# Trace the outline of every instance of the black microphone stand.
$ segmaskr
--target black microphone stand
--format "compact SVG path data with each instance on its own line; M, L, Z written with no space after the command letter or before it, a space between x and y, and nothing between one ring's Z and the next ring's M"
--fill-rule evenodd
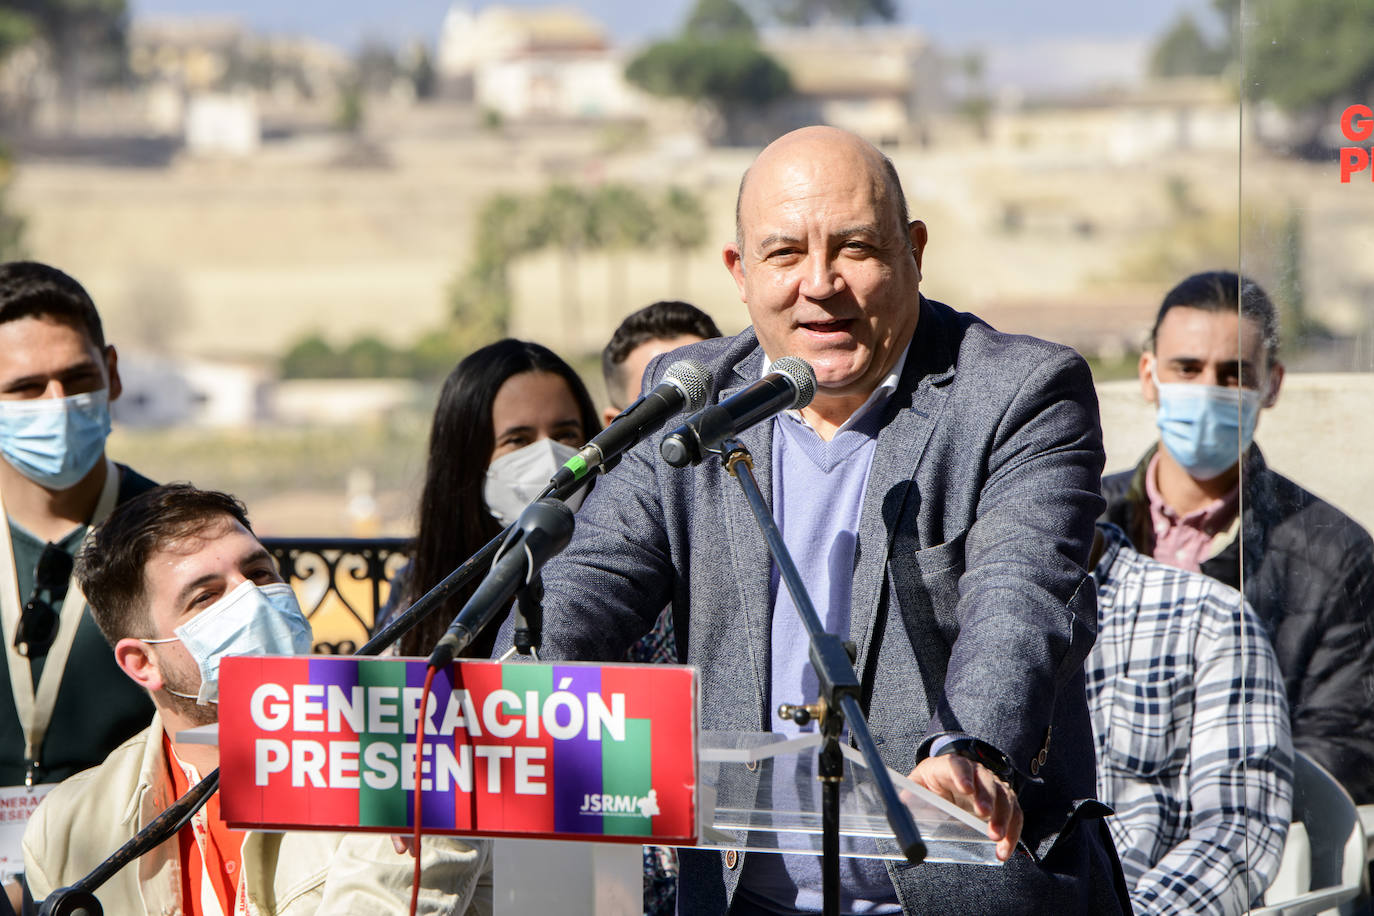
M928 853L909 809L903 804L880 756L859 703L860 685L849 651L839 637L826 631L755 479L750 452L737 438L723 440L719 452L725 468L739 483L767 543L767 547L794 602L809 639L809 657L819 681L819 698L810 705L782 704L778 715L801 726L816 719L823 739L818 755L818 776L822 784L822 864L824 916L839 916L840 869L839 805L844 762L839 737L846 724L875 781L899 848L910 863L919 864Z
M177 834L219 787L219 772L216 768L89 873L69 886L57 889L41 902L39 916L103 916L103 910L94 892L124 867ZM352 655L357 656L376 656L389 647L471 581L480 572L489 569L503 542L517 530L513 522L407 609L396 617ZM530 584L537 589L531 596L523 594L530 586L523 588L518 596L520 609L527 623L524 643L536 651L541 621L542 580L535 577ZM535 500L549 497L564 499L584 484L586 479L577 479L557 488L551 483Z

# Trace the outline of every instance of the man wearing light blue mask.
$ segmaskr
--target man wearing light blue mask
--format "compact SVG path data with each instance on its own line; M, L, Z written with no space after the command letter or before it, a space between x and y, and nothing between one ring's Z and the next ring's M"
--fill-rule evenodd
M150 726L112 752L102 763L56 786L32 817L24 837L26 872L34 897L40 899L84 876L220 763L218 746L181 740L186 729L216 722L219 667L223 658L237 654L304 654L311 646L309 625L271 558L252 531L242 504L227 494L174 484L156 488L118 508L93 534L78 560L78 579L125 675L151 696L158 712ZM337 913L405 913L416 862L384 835L305 832L273 833L231 830L221 817L216 793L177 836L118 873L97 892L106 913L259 914L263 916L330 916ZM491 913L490 844L433 836L423 844L418 912L429 914Z
M1343 513L1266 466L1253 438L1260 411L1275 404L1285 371L1278 357L1278 317L1274 304L1257 284L1232 272L1216 271L1190 276L1166 295L1138 368L1144 397L1157 406L1156 420L1162 446L1151 447L1134 470L1105 476L1102 493L1109 503L1102 518L1125 530L1138 551L1170 565L1201 572L1234 587L1242 590L1269 633L1284 677L1295 748L1310 755L1340 780L1358 804L1374 803L1374 718L1369 716L1369 685L1374 677L1374 543L1366 531Z
M147 724L154 710L146 695L122 675L72 576L73 559L88 531L117 505L154 486L153 482L106 458L105 441L110 429L109 405L121 391L116 351L106 343L100 317L89 295L75 279L52 267L32 262L0 263L0 530L0 668L0 681L9 688L0 691L0 800L21 811L52 784L100 762L115 747ZM12 863L20 861L18 844L0 850Z

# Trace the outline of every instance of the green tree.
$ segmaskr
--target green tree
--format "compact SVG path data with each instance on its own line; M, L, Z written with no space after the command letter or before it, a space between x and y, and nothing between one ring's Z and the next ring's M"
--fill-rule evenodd
M764 108L791 93L791 82L788 73L771 57L744 36L709 41L686 36L681 39L656 43L631 60L626 69L626 80L652 94L708 103L719 116L723 125L722 136L726 142L734 141L744 123L756 110Z
M361 133L365 120L365 103L361 83L355 78L351 77L344 80L340 87L335 118L336 126L346 133L355 136Z
M365 42L355 55L352 64L355 77L364 92L381 93L389 91L396 80L403 72L395 50L386 44L373 40Z
M528 200L509 194L495 194L485 201L474 219L474 250L468 262L448 289L453 331L452 338L431 340L428 348L435 353L467 352L505 336L509 321L511 298L508 270L509 263L535 246L534 208Z
M687 299L687 254L701 247L707 237L707 223L705 210L699 197L691 192L679 186L670 186L666 191L657 209L656 217L658 239L668 250L670 269L670 295Z
M341 368L339 356L331 345L319 333L311 333L301 338L291 345L283 356L281 362L281 375L288 379L339 377Z
M582 253L597 244L596 214L587 195L573 185L557 183L548 187L537 201L535 218L530 238L534 248L556 248L559 264L559 281L564 338L570 338L582 324L581 304L578 292L578 262Z
M683 28L683 35L699 39L710 40L732 37L746 37L753 40L757 32L755 22L746 10L735 0L698 0Z
M1291 113L1315 109L1323 113L1336 102L1367 101L1374 82L1374 5L1364 0L1274 0L1252 5L1245 46L1246 90L1252 97L1269 99Z
M341 354L344 373L349 378L372 378L391 377L408 374L404 355L398 353L387 343L372 335L364 335L356 339L346 346Z
M10 8L0 8L0 58L6 56L10 51L31 41L37 34L37 25L32 17Z
M774 18L785 25L808 27L830 22L851 25L858 25L877 22L891 22L895 20L898 12L895 0L771 0L769 8Z
M963 87L957 106L959 113L968 120L980 140L987 140L990 135L990 120L993 107L993 103L985 82L986 62L981 52L971 51L958 58L958 70L962 77Z
M413 47L407 66L407 74L413 85L417 100L428 100L434 97L437 87L437 74L428 47L422 42L417 42Z
M23 30L18 18L28 18L33 33L49 45L56 68L60 96L67 105L73 103L83 85L114 82L126 76L128 9L126 0L10 0L3 5L10 31Z
M607 253L607 304L614 314L623 314L628 310L626 300L626 281L627 253L632 250L646 248L653 244L657 221L652 206L639 191L627 185L616 183L609 183L599 187L589 201L592 209L591 227L595 244Z
M1155 76L1168 77L1210 75L1217 75L1223 72L1227 63L1226 49L1223 44L1209 40L1191 14L1184 12L1155 44L1151 52L1150 71Z

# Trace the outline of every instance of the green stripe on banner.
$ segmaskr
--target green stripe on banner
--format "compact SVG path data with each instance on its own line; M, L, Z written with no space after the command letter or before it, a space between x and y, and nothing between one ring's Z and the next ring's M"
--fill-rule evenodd
M370 745L389 744L394 750L390 755L378 756L377 761L389 761L396 772L396 778L390 781L391 788L373 788L365 777L359 783L359 826L385 826L409 824L411 811L406 791L401 788L400 771L400 749L405 737L401 733L401 694L406 684L407 666L392 662L363 660L358 662L358 683L365 688L378 687L397 687L394 704L396 715L386 717L397 726L394 734L363 732L359 734L360 749L365 755ZM361 765L364 772L372 767L366 762ZM384 748L377 748L372 752L385 754Z
M647 799L652 788L651 765L651 719L626 719L625 742L610 741L604 731L602 738L602 759L603 793L614 799ZM651 819L641 813L641 808L633 813L620 813L603 815L603 833L607 835L641 836L652 834Z
M527 705L526 692L533 691L537 693L536 718L542 708L543 701L553 692L553 666L542 664L506 664L502 670L502 687L515 693L520 699L522 706L521 717L526 716L524 710ZM507 704L502 704L503 712L507 715L514 713Z

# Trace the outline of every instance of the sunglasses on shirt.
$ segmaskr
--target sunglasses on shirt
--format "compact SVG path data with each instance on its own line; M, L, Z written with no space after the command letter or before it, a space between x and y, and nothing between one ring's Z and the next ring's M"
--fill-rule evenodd
M60 605L65 598L74 562L72 556L52 543L48 543L40 556L35 572L33 594L23 608L15 635L14 646L21 656L32 658L44 656L52 644L59 625L59 614L54 605ZM40 596L44 593L48 595L47 600Z

